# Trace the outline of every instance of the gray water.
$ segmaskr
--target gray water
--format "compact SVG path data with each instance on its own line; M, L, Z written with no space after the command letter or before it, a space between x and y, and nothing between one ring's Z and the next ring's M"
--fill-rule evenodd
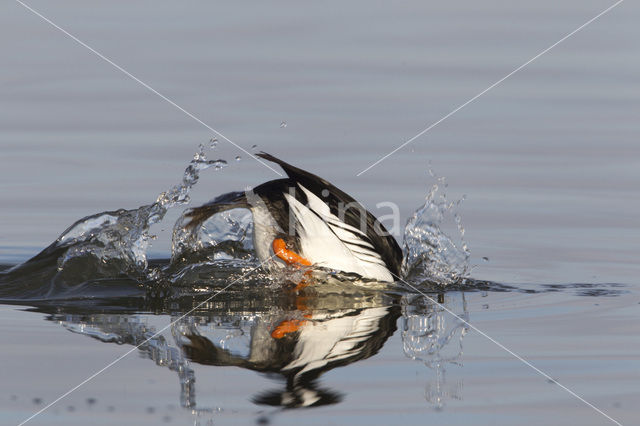
M247 150L254 145L330 180L380 215L389 211L374 207L384 200L399 204L403 223L421 205L432 182L428 168L447 178L449 199L466 198L460 207L474 280L494 282L479 292L471 288L444 291L442 303L624 425L637 419L639 366L638 322L640 307L637 252L640 239L640 161L638 5L626 1L368 172L356 174L612 4L600 1L373 4L369 2L299 4L294 2L246 5L221 3L169 4L153 2L101 3L34 1L31 6ZM268 421L274 424L426 424L614 424L449 314L405 295L394 301L326 300L318 296L317 312L386 308L398 327L371 356L325 372L318 385L343 395L340 402L315 408L281 410L251 402L257 394L283 386L278 380L238 366L211 366L189 360L179 349L181 330L166 330L166 340L177 360L173 370L162 353L142 347L28 423L33 424L251 424ZM100 212L146 205L177 182L198 145L216 135L13 1L0 4L0 148L0 263L14 265L37 254L78 218ZM2 305L1 423L17 424L130 349L140 323L157 331L179 317L189 304L138 303L135 283L128 282L129 301L91 307ZM222 139L215 155L230 162L222 171L206 170L191 194L194 206L224 192L256 185L277 176ZM203 331L243 329L239 321L281 321L272 315L296 311L288 302L250 304L221 293L218 305L191 317ZM169 257L171 228L180 212L176 209L151 230L158 236L150 250L151 258ZM413 347L406 327L422 323L425 337L453 333L449 341ZM185 369L186 364L196 379L193 394L184 391ZM223 314L233 318L234 328L216 319ZM102 343L108 331L117 343Z

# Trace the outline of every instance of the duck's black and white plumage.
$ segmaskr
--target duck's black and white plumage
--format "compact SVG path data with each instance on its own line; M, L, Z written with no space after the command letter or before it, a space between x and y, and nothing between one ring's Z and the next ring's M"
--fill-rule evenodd
M288 178L269 181L247 191L227 193L198 208L191 210L187 215L191 220L187 226L192 227L198 226L216 213L235 208L248 208L252 211L254 227L254 247L259 260L273 267L282 263L274 256L272 244L276 238L284 239L288 249L300 255L314 265L334 270L357 274L363 278L389 282L394 281L394 275L399 275L402 259L402 252L397 242L377 219L353 198L324 179L287 163L269 154L259 153L260 158L279 164L287 174Z

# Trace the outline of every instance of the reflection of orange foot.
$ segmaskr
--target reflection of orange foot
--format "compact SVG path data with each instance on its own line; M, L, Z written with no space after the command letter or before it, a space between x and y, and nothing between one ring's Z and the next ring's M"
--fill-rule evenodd
M271 334L272 337L276 339L280 339L287 335L287 334L292 333L297 331L308 322L305 320L285 320L280 323Z
M275 255L290 265L296 265L311 266L311 262L294 252L287 249L286 244L284 240L279 238L275 238L272 244L272 247Z

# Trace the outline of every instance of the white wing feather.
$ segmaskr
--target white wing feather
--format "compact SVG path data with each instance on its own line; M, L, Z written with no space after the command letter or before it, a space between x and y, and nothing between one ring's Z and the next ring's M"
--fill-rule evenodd
M301 203L290 194L284 194L296 219L296 229L300 237L301 255L313 263L325 267L346 272L354 272L366 278L375 279L383 281L393 281L393 278L379 254L375 251L370 243L361 237L366 235L360 230L343 222L330 212L329 206L314 194L302 186L300 187L307 197L308 207Z

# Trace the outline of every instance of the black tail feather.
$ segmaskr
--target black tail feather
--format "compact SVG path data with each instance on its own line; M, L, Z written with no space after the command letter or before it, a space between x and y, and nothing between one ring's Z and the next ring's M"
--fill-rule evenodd
M238 191L224 194L205 204L199 207L191 209L184 215L191 220L184 226L188 229L192 229L200 225L213 215L224 211L236 208L249 208L245 193L246 192Z

